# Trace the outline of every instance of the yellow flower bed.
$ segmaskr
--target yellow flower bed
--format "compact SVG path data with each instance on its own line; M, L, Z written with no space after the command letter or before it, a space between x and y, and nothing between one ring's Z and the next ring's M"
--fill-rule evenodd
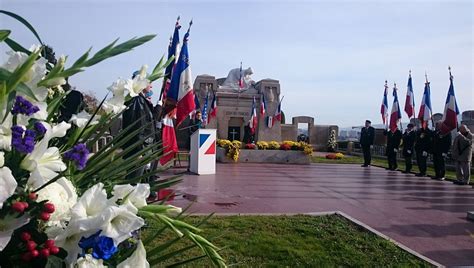
M264 150L268 149L269 145L267 142L263 141L258 141L256 144L258 149L260 150Z

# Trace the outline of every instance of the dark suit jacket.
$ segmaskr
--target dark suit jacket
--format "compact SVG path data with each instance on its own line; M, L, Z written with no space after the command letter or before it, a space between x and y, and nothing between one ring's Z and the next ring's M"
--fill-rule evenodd
M385 130L383 134L387 136L386 153L388 153L386 154L393 153L395 148L398 150L401 142L402 136L402 134L400 130L398 129L394 132L393 132L389 130Z
M451 134L450 132L445 135L441 135L440 131L435 131L433 134L433 153L438 154L446 153L447 154L451 147L451 142L452 144L451 138Z
M414 146L416 135L414 130L413 130L409 132L407 131L404 133L402 138L403 142L403 154L406 158L406 156L410 156L413 154ZM410 151L410 153L407 152Z
M374 144L375 133L375 129L372 127L365 127L361 129L360 144L363 146L369 146Z

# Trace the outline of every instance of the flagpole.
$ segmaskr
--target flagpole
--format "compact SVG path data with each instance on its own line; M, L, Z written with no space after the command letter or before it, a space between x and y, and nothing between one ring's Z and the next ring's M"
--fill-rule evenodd
M413 81L411 87L412 92L412 96L413 100L412 98L413 110L413 119L415 119L414 122L415 126L416 124L416 118L415 114L416 112L414 98L413 85ZM412 78L411 75L411 70L409 70L409 75L410 79Z
M399 107L398 106L398 111L400 114L401 115L400 107L398 97L398 93L396 93L397 95L397 104ZM401 120L401 116L400 118L400 122L399 120L400 128L401 132L403 132L403 128ZM394 90L395 92L399 89L396 87L396 83L394 81Z

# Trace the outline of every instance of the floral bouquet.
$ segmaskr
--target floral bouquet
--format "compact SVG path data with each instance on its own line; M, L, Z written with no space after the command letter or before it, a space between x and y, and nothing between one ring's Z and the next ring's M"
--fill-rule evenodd
M111 141L92 154L89 150L97 141L105 136L110 126L119 119L125 108L124 101L138 95L148 83L163 77L164 69L173 59L166 61L162 58L150 74L146 74L145 66L134 79L119 80L111 86L112 98L101 102L92 115L85 112L74 114L67 122L61 119L61 106L69 92L62 89L67 78L111 57L124 53L153 39L154 35L135 38L118 45L117 40L90 56L90 50L66 68L66 56L61 56L58 61L52 60L36 31L26 20L15 14L7 11L0 11L1 14L13 17L30 29L40 42L39 46L26 49L10 38L10 30L0 30L0 42L12 48L0 70L0 267L7 267L107 267L147 267L160 264L178 258L186 249L171 249L173 244L181 238L186 238L202 250L203 255L174 263L181 264L207 256L215 266L225 266L225 262L218 253L220 249L198 234L201 230L182 221L183 213L181 209L165 203L146 204L151 191L157 191L179 182L179 178L159 181L152 185L144 182L158 170L133 178L126 177L161 156L160 142L144 148L139 147L144 141L136 141L130 146L123 148L144 126L137 129L131 126L113 137ZM162 241L156 246L151 246L151 242L166 229L172 230L178 236L174 240ZM145 240L141 234L141 229L152 225L160 228ZM132 151L137 152L128 158L123 157ZM101 117L96 115L101 108L104 112Z

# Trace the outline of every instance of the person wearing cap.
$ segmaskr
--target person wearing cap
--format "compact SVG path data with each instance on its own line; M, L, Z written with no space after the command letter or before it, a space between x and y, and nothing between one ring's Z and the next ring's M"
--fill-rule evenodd
M409 123L406 130L402 137L403 149L402 153L405 160L405 168L404 173L410 173L412 168L412 160L415 137L414 125L410 123Z
M450 132L443 134L440 129L442 122L438 121L436 124L435 130L433 133L432 141L433 143L433 162L435 173L434 179L441 180L445 180L445 161L447 154L450 149L452 141Z
M371 125L371 121L366 119L365 123L365 127L361 128L360 145L361 145L364 157L364 163L361 167L368 167L371 163L371 147L372 147L374 143L375 134L375 130Z

